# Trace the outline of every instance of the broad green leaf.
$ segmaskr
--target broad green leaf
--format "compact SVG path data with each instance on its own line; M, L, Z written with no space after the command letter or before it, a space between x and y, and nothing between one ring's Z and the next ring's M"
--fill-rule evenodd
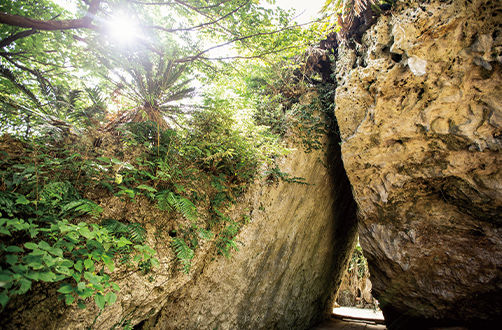
M87 287L86 286L85 282L79 282L77 287L78 287L79 290L83 290Z
M22 252L25 251L21 248L17 246L9 246L4 250L7 252L11 252L15 253L18 252Z
M117 298L116 294L112 292L108 292L110 293L107 293L105 299L107 303L109 306L116 302Z
M88 239L94 238L95 235L91 232L89 230L87 227L84 227L79 229L79 233L83 236Z
M48 243L42 240L42 242L41 240L38 244L39 248L45 250L49 250L51 247Z
M56 279L56 275L52 272L44 272L39 274L39 279L46 282L52 282Z
M65 284L61 284L60 288L57 291L61 293L66 294L73 292L73 288L70 284L64 283Z
M82 261L80 260L78 261L74 264L74 267L77 271L82 272L83 268Z
M86 306L83 302L83 301L79 299L78 303L77 304L80 309L85 309L86 307Z
M29 272L24 276L34 281L38 281L39 279L39 274L41 273L37 272Z
M0 275L0 282L8 282L12 281L12 277L7 275L2 275L4 274Z
M57 248L50 247L47 251L53 255L61 257L63 256L63 251L61 249Z
M101 293L97 293L94 297L96 304L100 309L103 309L105 306L105 298Z
M5 229L7 228L0 227L0 234L9 235L7 236L12 236L9 230Z
M65 301L66 305L71 305L74 301L75 299L76 298L71 295L67 294L66 296L65 294Z
M26 205L30 203L30 201L26 199L24 195L19 195L16 201L16 204Z
M57 266L59 267L55 267L56 272L60 273L61 274L70 276L71 273L69 268L64 266Z
M2 292L0 295L0 304L4 307L6 306L9 300L9 297L4 293L6 292Z
M107 157L98 157L97 160L99 160L103 162L110 163L111 163L111 160Z
M44 265L38 262L29 262L28 265L30 267L34 270L44 269Z
M35 238L38 234L41 231L38 229L34 228L30 228L29 230L30 236L31 238Z
M94 263L93 262L91 259L85 259L84 264L85 268L88 269L92 267Z
M28 249L33 250L38 249L38 245L34 243L30 242L26 243L24 243L24 247Z
M120 291L120 287L114 282L111 282L112 288L116 291Z
M19 280L20 286L19 293L22 294L26 293L31 287L32 281L29 280L25 278L23 278Z
M17 263L18 259L19 258L15 255L9 254L5 256L5 260L8 264L13 265Z

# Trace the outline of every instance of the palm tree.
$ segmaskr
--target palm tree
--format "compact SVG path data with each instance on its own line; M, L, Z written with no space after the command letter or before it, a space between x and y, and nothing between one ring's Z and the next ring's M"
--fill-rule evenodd
M120 82L115 82L116 86L124 92L126 97L134 101L137 105L133 110L126 113L115 121L114 127L117 123L131 122L129 121L138 122L149 120L155 122L163 129L170 127L164 118L168 118L170 121L177 122L177 116L182 113L180 106L172 103L193 95L195 88L188 87L190 80L184 78L183 74L185 73L186 65L177 64L172 60L159 56L155 62L145 57L137 62L122 66L121 70L114 70L115 75L120 78ZM119 71L127 73L127 77Z

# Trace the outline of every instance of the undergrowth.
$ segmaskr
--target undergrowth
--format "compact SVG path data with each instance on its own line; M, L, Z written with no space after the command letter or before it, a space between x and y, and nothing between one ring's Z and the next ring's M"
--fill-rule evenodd
M264 117L254 115L260 126L251 125L249 129L238 127L230 114L221 109L211 108L192 113L178 129L167 128L151 121L119 123L106 131L97 132L92 128L85 134L59 129L57 135L32 136L28 141L4 135L0 140L0 301L3 310L12 297L28 292L35 282L58 283L60 296L68 305L76 304L83 309L92 299L100 309L117 301L118 285L111 280L116 266L134 268L144 274L152 273L159 262L154 256L155 250L146 244L147 232L141 224L103 214L104 200L114 198L128 206L145 199L167 218L176 219L176 227L166 235L161 221L151 220L157 231L157 236L170 244L178 261L179 270L186 274L190 273L197 249L206 240L217 253L229 258L233 250L238 250L240 244L235 238L239 231L250 219L245 215L240 219L231 219L225 212L246 190L265 164L264 178L267 185L279 182L306 184L305 180L281 171L275 160L286 151L279 142L288 132L304 145L306 152L322 147L321 138L330 128L331 87L322 85L310 102L301 104L280 97L265 99L262 110Z

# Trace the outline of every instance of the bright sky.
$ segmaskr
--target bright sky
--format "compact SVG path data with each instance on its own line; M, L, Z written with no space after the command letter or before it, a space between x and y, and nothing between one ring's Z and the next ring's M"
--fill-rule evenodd
M316 18L321 15L318 14L324 4L326 0L276 0L276 5L281 8L286 9L292 8L296 10L296 16L305 11L304 13L295 20L299 23L305 23L310 21L312 17Z

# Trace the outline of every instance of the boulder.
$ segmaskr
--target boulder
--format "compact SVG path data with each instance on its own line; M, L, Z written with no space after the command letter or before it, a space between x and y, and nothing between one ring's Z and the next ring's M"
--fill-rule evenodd
M389 328L412 329L447 324L489 326L500 323L502 312L502 143L502 3L498 1L468 0L446 1L413 1L396 5L390 13L380 17L377 23L362 37L362 44L342 42L336 67L337 83L335 112L342 138L342 157L359 209L359 231L360 243L368 260L374 296L379 300Z

